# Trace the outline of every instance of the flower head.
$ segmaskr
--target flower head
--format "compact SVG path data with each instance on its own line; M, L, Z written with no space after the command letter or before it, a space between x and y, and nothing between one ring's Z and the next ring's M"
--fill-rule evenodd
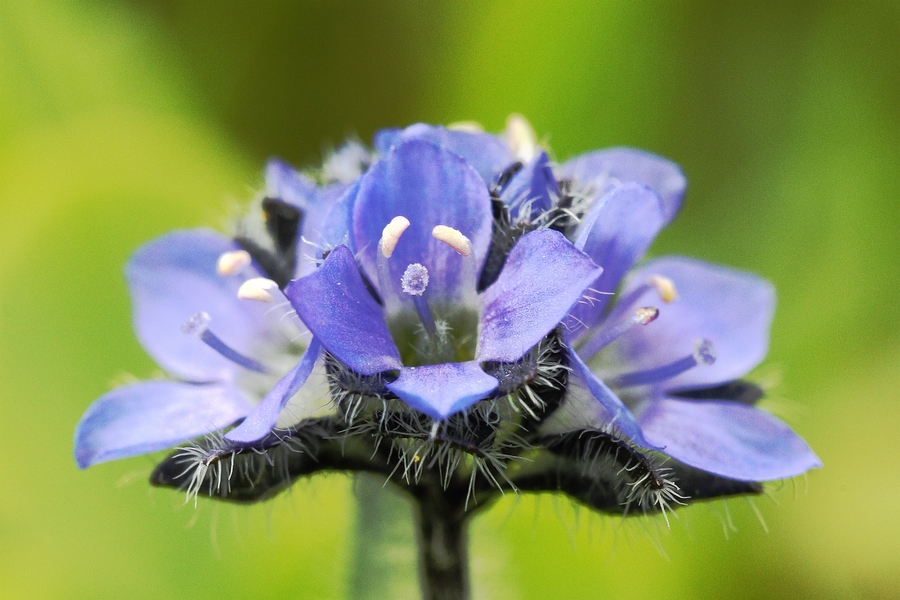
M687 182L675 164L644 152L624 148L594 152L558 166L552 163L525 120L514 116L503 135L423 125L378 133L373 154L355 142L336 152L313 180L274 160L269 166L260 225L244 224L233 241L206 231L173 234L140 249L128 268L139 340L174 379L146 382L113 390L89 408L76 433L76 457L80 466L189 443L159 464L152 481L242 501L266 498L298 477L323 470L374 471L411 490L435 487L477 502L505 490L564 492L599 511L626 512L632 504L650 512L694 500L761 491L760 482L794 476L821 465L808 446L781 421L754 406L763 391L741 379L765 357L774 303L772 286L755 276L680 257L662 258L638 264L656 235L676 214ZM231 470L210 468L230 458Z

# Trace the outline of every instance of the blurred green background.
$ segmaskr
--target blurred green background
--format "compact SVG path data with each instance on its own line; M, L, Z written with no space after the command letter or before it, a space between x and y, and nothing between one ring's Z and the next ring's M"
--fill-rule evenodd
M366 141L380 127L474 119L498 131L510 111L525 113L561 159L609 145L649 148L681 164L691 183L683 213L655 244L653 253L683 253L756 272L774 281L780 295L769 359L755 376L773 387L765 406L790 423L818 452L826 468L780 486L754 504L740 500L683 509L669 531L661 521L602 519L554 498L507 498L473 523L472 560L478 598L662 598L741 597L891 598L900 596L900 331L894 300L900 285L900 3L834 1L723 3L711 1L423 2L237 2L8 0L0 3L0 582L1 598L339 598L348 590L354 511L351 482L340 475L312 480L262 506L242 509L203 501L196 511L177 494L145 484L154 462L146 456L78 471L71 456L72 429L91 401L128 375L150 377L156 368L134 340L122 266L136 246L171 228L219 225L259 187L264 159L277 154L300 166L316 162L350 133ZM394 577L414 583L412 554L399 545L391 555Z

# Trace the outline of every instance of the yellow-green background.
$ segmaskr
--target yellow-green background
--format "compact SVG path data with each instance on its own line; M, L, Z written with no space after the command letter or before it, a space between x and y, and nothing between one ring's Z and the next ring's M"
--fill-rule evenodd
M758 272L774 282L780 295L769 358L756 377L774 386L766 406L790 423L818 452L826 466L756 501L769 533L744 500L684 509L669 531L659 520L626 522L574 511L566 500L506 499L473 524L472 549L476 586L482 598L649 598L744 597L888 598L900 596L900 310L900 2L648 2L587 0L566 2L239 2L4 0L0 5L0 598L336 598L347 591L354 512L350 482L339 476L313 480L261 507L239 508L202 502L196 511L171 491L150 489L144 482L154 462L143 457L77 471L71 456L72 429L90 402L127 374L151 376L155 368L133 338L122 265L136 246L171 228L221 224L258 184L264 159L276 153L299 165L317 162L325 149L353 133L368 141L379 127L473 119L496 131L512 111L525 113L561 159L610 145L633 145L661 153L681 164L691 183L683 212L653 247L654 254L678 252ZM413 577L408 554L399 546L391 557L398 580ZM738 531L724 534L728 511Z

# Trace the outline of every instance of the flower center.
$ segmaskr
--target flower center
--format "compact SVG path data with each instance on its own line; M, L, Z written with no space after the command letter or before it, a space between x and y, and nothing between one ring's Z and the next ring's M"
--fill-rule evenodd
M463 362L474 359L478 318L474 310L465 308L455 303L441 303L429 298L428 288L431 275L426 267L419 263L412 263L407 266L399 282L392 281L388 263L403 233L409 227L409 220L402 216L397 216L384 228L377 253L379 283L384 295L397 294L400 309L390 313L387 320L389 329L405 366L418 366L451 362ZM474 279L474 260L470 241L459 230L443 225L433 227L432 235L435 239L447 245L465 258L463 268L472 270Z

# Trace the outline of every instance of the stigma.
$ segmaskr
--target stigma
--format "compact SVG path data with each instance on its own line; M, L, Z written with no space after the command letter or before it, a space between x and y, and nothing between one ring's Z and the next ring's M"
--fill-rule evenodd
M413 263L407 267L401 279L401 285L404 293L413 296L421 296L426 290L429 280L429 274L427 268L418 263Z

